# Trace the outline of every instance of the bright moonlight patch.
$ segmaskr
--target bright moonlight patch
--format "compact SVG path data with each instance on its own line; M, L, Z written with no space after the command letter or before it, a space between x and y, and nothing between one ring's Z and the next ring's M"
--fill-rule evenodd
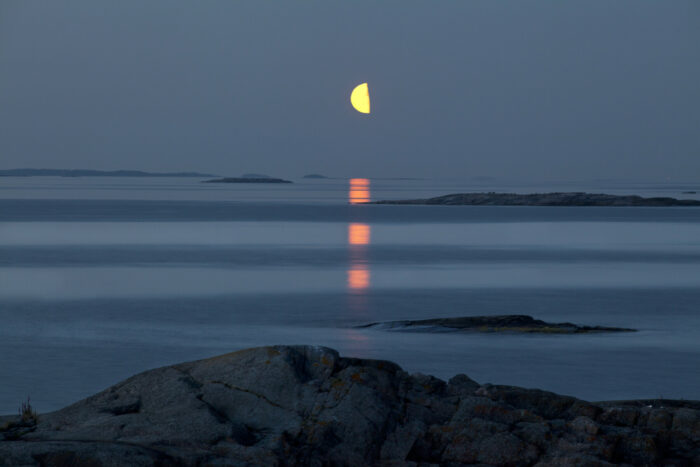
M367 83L362 83L354 88L351 94L350 99L352 105L358 112L368 114L370 113L370 100L368 87Z

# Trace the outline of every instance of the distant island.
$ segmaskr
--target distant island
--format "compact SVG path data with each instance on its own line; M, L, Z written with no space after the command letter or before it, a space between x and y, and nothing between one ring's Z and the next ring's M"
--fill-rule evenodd
M319 174L308 174L306 175L305 175L301 178L308 179L328 179L329 177Z
M645 198L634 195L627 195L623 196L580 192L565 192L522 194L489 192L487 193L467 193L453 194L425 199L399 200L385 200L372 202L371 204L399 204L422 205L477 205L500 206L640 206L658 207L665 206L700 206L700 200L679 199L668 197L661 197Z
M287 180L276 178L252 178L240 177L238 178L223 178L208 180L203 181L203 183L293 183Z
M253 173L245 173L240 176L240 178L253 179L266 179L275 178L265 174Z
M157 173L133 170L122 170L108 171L80 169L31 169L24 168L18 169L0 170L0 176L5 177L22 177L45 176L76 177L200 177L212 177L216 175L196 172L185 172Z

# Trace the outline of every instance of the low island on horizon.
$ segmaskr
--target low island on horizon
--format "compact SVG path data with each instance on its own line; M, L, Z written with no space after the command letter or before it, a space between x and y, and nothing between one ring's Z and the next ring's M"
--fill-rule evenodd
M205 180L201 183L284 183L288 184L294 182L278 178L266 177L259 177L255 178L251 177L227 177L223 178Z
M424 199L394 200L382 200L369 203L374 204L429 205L459 205L482 206L605 206L628 207L700 206L700 200L688 199L678 199L670 197L656 197L646 198L636 195L615 195L599 193L573 192L558 192L523 194L510 193L483 192L479 193L458 193Z
M0 170L0 177L26 177L47 176L70 177L191 177L196 178L213 177L217 175L195 172L149 172L137 170L114 170L110 171L85 169L42 169L20 168L14 169Z

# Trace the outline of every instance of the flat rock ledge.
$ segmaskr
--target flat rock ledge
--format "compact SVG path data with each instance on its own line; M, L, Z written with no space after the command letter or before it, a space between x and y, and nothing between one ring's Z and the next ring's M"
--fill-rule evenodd
M217 465L246 466L273 465L374 465L397 466L441 465L554 466L661 465L700 465L700 413L697 403L653 401L592 403L539 390L476 383L463 374L446 381L420 374L409 375L393 362L344 358L332 349L307 346L276 346L245 350L208 359L146 371L84 400L56 412L40 415L36 421L4 416L0 437L0 463L5 465L86 466Z
M381 330L411 332L486 332L536 333L559 334L572 334L606 332L633 332L637 330L626 328L598 326L582 326L571 323L550 323L525 315L496 315L494 316L477 316L415 320L409 320L378 322L357 326L359 328L372 328Z
M402 204L425 205L480 205L503 206L615 206L622 207L626 206L649 207L678 206L700 206L700 201L688 199L678 199L670 197L661 197L645 198L634 195L628 195L622 196L606 194L578 192L561 192L526 194L502 193L490 192L486 193L468 193L452 194L426 199L400 200L387 200L377 201L371 204Z

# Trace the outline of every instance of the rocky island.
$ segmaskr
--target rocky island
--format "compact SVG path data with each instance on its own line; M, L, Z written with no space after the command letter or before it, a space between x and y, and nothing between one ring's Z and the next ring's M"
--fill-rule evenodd
M267 177L263 178L234 177L235 178L223 178L208 180L203 181L203 183L294 183L287 180L276 178Z
M394 331L419 332L501 332L524 333L575 334L601 332L634 332L634 329L599 326L582 326L571 323L550 323L525 315L502 315L498 316L477 316L415 320L409 320L369 323L357 328L371 328Z
M634 195L628 195L624 196L605 194L578 192L563 192L524 194L487 192L489 193L466 193L452 194L426 199L400 200L388 200L376 201L370 204L402 204L425 205L478 205L501 206L641 206L655 207L666 206L700 206L700 200L680 199L668 197L660 197L646 198Z
M218 465L248 466L259 465L442 465L549 466L668 465L700 465L700 402L659 400L594 403L539 390L477 383L462 373L446 381L422 374L408 374L392 362L341 357L333 349L307 346L276 346L245 350L203 360L170 366L141 373L86 399L52 413L36 415L30 410L0 418L0 465L93 466Z

